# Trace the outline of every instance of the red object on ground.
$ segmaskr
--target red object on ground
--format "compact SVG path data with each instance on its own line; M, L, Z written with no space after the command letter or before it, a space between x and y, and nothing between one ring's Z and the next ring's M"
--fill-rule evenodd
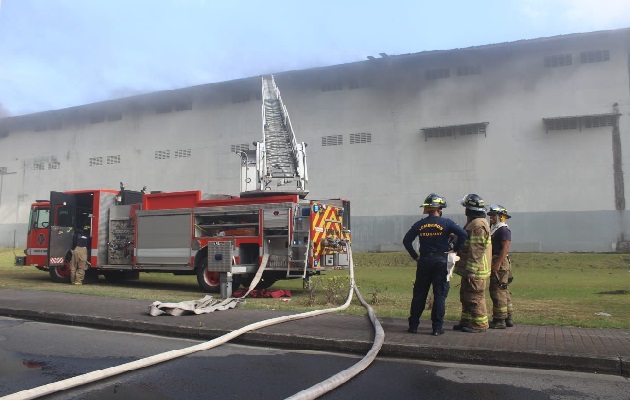
M291 292L288 290L276 289L278 290L266 290L252 290L249 295L249 297L256 298L274 298L287 297L291 297ZM232 296L238 298L243 296L247 292L246 288L233 292Z

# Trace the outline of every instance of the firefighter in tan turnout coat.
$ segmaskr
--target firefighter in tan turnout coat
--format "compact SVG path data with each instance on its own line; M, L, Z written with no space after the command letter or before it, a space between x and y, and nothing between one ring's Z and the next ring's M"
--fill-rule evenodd
M486 217L484 200L476 194L469 194L460 202L466 209L467 223L463 228L468 234L468 238L459 253L460 259L455 266L454 272L461 276L460 299L462 306L462 311L460 321L453 329L469 333L477 333L484 332L489 328L485 297L486 280L490 275L492 257L490 227Z
M510 292L508 287L511 282L511 261L508 254L511 242L511 231L506 222L511 217L506 208L500 205L490 205L487 213L490 217L492 241L492 268L490 279L490 287L489 291L493 304L493 319L489 325L491 329L503 329L513 326L512 313L512 304Z
M82 285L87 267L87 258L88 256L87 247L89 243L89 238L87 234L83 233L78 233L76 240L76 245L72 252L72 256L70 264L71 280L71 284L78 285Z

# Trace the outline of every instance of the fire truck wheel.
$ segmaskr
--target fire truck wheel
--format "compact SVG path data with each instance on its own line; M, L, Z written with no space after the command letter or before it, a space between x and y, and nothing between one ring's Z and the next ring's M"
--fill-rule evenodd
M63 265L54 266L50 266L49 269L50 276L52 281L58 283L70 283L70 259L67 257L65 257Z
M207 257L202 257L197 268L197 280L199 285L204 291L212 293L216 293L220 292L220 272L211 272L207 271Z

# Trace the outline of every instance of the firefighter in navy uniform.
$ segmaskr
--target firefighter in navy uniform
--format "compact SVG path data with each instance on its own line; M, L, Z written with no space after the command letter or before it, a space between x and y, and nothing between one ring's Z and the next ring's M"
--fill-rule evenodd
M475 194L469 194L460 201L465 208L465 214L467 218L467 223L464 228L469 236L459 254L460 259L455 266L454 273L461 275L460 298L462 310L460 321L453 329L469 333L476 333L485 332L489 328L485 297L486 280L490 274L490 264L492 260L490 227L486 218L484 199Z
M89 230L85 229L76 233L76 245L72 251L72 256L70 264L71 284L78 285L82 285L85 275L85 271L87 268L87 258L88 254L87 247L89 244Z
M500 205L490 205L487 213L490 217L490 224L492 240L492 263L489 292L493 303L493 320L489 323L489 327L493 329L503 329L513 326L511 297L508 286L511 281L511 261L508 254L511 242L511 231L509 227L506 223L507 219L511 218L506 208Z
M459 250L459 249L467 238L466 232L454 222L449 219L441 217L441 210L447 206L445 199L437 194L433 193L427 197L422 205L424 214L428 214L428 216L416 222L404 236L403 244L413 259L417 261L416 276L413 291L413 297L411 302L408 333L417 333L419 323L431 285L433 286L434 301L431 314L432 326L432 335L437 336L443 333L443 322L445 311L445 302L449 289L449 284L447 280L447 253ZM451 251L449 242L452 233L458 238ZM413 247L413 243L417 236L419 241L419 256Z

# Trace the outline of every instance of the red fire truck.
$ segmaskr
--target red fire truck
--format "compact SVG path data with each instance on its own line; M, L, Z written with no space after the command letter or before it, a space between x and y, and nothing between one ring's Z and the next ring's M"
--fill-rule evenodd
M342 199L305 200L307 179L305 154L306 144L296 142L288 114L272 76L264 76L262 80L263 137L254 150L241 150L241 196L211 196L206 198L198 191L159 193L126 190L121 182L120 190L90 190L51 192L50 198L32 203L25 257L16 257L16 265L31 265L48 272L54 282L69 282L69 264L73 242L78 233L88 234L91 242L88 251L89 268L86 273L86 280L102 275L108 280L136 279L140 272L166 272L176 274L196 274L199 285L207 292L220 292L226 297L239 285L249 286L264 256L268 255L266 269L257 288L268 288L279 279L301 278L306 279L325 270L349 268L350 224L350 202Z
M203 199L199 191L145 194L123 189L119 191L99 190L52 192L49 202L40 200L32 204L27 243L26 256L15 259L17 265L31 265L48 272L54 282L69 282L69 264L73 239L77 232L89 233L91 243L89 247L89 266L86 279L102 274L108 281L137 278L140 272L167 272L175 274L196 274L199 285L207 292L218 292L222 281L233 290L240 285L248 286L258 268L264 254L270 254L259 288L268 288L278 279L307 278L324 270L349 268L348 249L350 238L349 202L344 200L307 201L294 194L277 194L262 196Z

